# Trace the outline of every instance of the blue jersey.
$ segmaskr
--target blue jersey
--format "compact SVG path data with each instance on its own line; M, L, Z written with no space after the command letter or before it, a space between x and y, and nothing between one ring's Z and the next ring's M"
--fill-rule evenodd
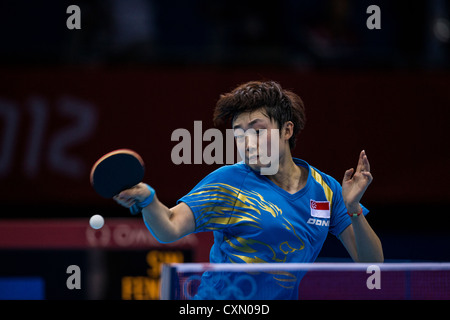
M187 194L177 202L185 202L192 210L195 220L195 232L213 231L215 240L210 253L210 263L273 263L314 262L320 251L329 231L337 236L350 225L351 221L343 201L341 185L333 178L321 172L302 160L293 158L295 164L309 170L305 187L292 195L242 162L232 165L221 167L204 178ZM202 277L201 284L196 297L200 299L230 298L247 299L296 299L298 294L298 285L304 273L274 271L265 273L239 275L234 273L224 274L205 272ZM364 215L369 212L363 207Z

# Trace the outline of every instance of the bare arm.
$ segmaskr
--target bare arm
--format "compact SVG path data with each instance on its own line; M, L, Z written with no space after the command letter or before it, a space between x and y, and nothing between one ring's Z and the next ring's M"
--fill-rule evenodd
M353 259L358 262L384 262L383 253L380 240L370 226L363 214L351 216L352 224L343 231L339 236L341 241ZM353 214L361 211L361 207L359 203L363 195L367 188L373 180L370 170L370 165L364 149L360 154L356 170L350 169L345 172L344 178L342 184L342 194L345 205L349 214Z
M194 216L191 209L183 202L169 209L169 208L159 201L155 194L153 201L146 207L142 209L143 218L151 229L159 241L165 243L175 241L184 236L195 231L195 223ZM134 205L135 201L142 201L151 194L144 183L141 183L130 189L123 191L118 195L114 197L114 200L123 206L128 208Z
M355 262L383 262L384 259L381 241L370 226L364 215L361 214L360 216L352 217L352 224L347 227L339 236L339 238Z

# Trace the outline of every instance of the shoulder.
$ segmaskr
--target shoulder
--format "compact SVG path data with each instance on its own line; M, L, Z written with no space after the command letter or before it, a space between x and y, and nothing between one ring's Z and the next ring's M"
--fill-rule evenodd
M240 188L248 175L250 169L244 164L238 163L233 165L226 165L219 168L210 173L199 182L196 185L190 192L177 201L177 203L184 202L190 206L195 216L198 214L198 210L204 207L205 204L211 204L211 202L221 202L225 201L229 203L233 203L234 199L233 197L239 193ZM218 196L220 193L222 196ZM228 196L223 196L225 194Z
M315 182L319 184L323 187L327 187L333 190L339 189L340 187L340 183L335 179L331 176L327 174L303 160L294 158L294 162L298 165L300 165L306 167L309 171L309 177Z
M242 162L241 162L230 165L225 165L217 169L209 174L210 175L217 175L238 174L248 174L251 170L249 167Z
M316 168L311 166L311 174L318 180L323 179L323 181L331 187L334 188L337 186L340 186L339 182L336 179L320 170Z
M241 162L231 165L225 165L219 168L208 174L205 178L206 179L210 179L214 178L215 179L228 180L233 178L245 176L249 173L251 169L243 163Z
M224 183L232 185L240 185L242 182L248 175L251 171L251 169L243 163L241 162L231 165L225 165L217 169L210 173L201 180L194 189L198 188L207 184L216 183Z

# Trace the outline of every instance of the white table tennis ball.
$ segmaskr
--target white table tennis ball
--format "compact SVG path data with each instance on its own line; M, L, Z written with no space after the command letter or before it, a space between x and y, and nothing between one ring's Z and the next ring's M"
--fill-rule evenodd
M90 226L94 229L99 229L103 227L104 223L104 218L100 215L96 214L91 217L89 221Z

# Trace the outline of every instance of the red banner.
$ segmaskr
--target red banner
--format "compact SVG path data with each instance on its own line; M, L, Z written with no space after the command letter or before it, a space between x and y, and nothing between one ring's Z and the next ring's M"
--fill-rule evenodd
M171 205L188 191L202 178L221 164L173 164L171 151L179 142L173 141L172 133L181 127L190 133L202 151L211 143L202 134L212 126L212 112L219 95L248 80L266 78L275 80L299 94L305 101L308 120L305 130L300 136L294 154L333 176L340 182L346 169L355 167L360 150L365 149L371 163L374 181L364 197L365 202L421 202L431 199L450 199L450 189L446 187L450 174L446 169L450 156L448 149L443 147L450 110L449 76L414 74L373 74L303 73L292 71L181 70L163 69L139 70L72 69L52 70L3 70L0 75L0 200L4 203L58 203L69 204L110 203L95 194L89 184L89 169L101 155L118 148L130 148L141 154L146 164L145 180L155 188L160 199ZM194 137L194 121L202 121L202 133ZM190 153L194 162L194 144Z
M116 249L131 250L142 249L179 250L188 250L192 252L194 261L201 262L209 261L209 251L212 244L212 235L208 233L191 234L173 243L163 244L159 243L147 229L141 219L125 218L111 218L107 217L104 226L100 229L96 230L90 227L87 219L64 219L30 220L18 219L2 220L0 224L0 249L38 249L42 250L59 249L89 249L93 248L104 249Z

